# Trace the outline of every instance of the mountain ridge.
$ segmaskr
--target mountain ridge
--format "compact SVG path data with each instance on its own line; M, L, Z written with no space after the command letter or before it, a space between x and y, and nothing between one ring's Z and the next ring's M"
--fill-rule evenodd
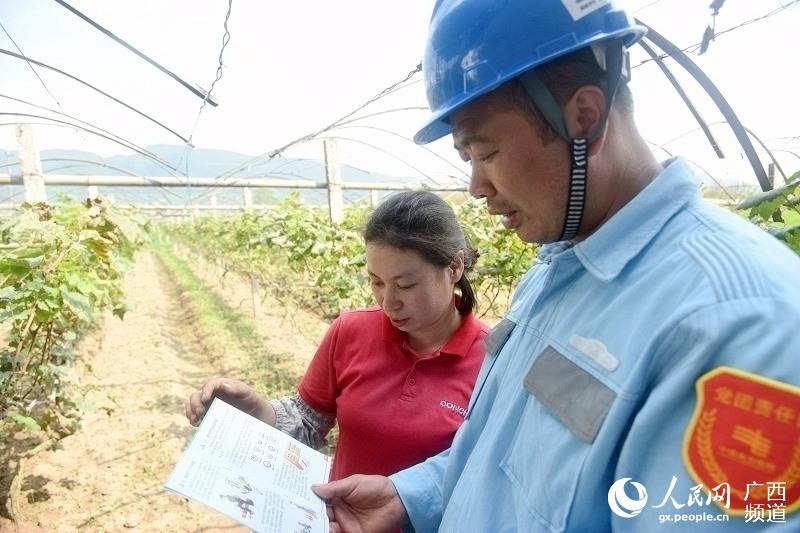
M165 177L170 175L200 177L219 177L241 167L245 168L229 175L238 178L255 178L268 176L276 178L301 179L325 182L325 161L310 159L275 157L258 160L250 155L227 150L203 148L191 148L187 150L184 146L157 144L144 148L173 167L179 167L182 172L178 173L140 153L102 157L92 152L76 149L45 149L40 152L43 173L48 174L121 176L130 175L152 177ZM118 202L146 203L185 204L213 189L206 187L169 187L169 194L165 194L165 188L149 186L98 186L99 192L107 196L112 195ZM423 181L419 178L372 172L342 163L341 176L344 182L412 183ZM281 189L254 189L253 198L255 203L272 203L286 197L292 191ZM242 204L242 192L235 188L226 188L216 194L218 204ZM13 176L22 174L20 166L13 163L18 160L17 151L6 150L4 172ZM300 190L301 198L310 203L323 203L326 197L325 190ZM52 199L63 193L72 196L83 187L48 185L47 190ZM346 201L355 201L366 196L366 191L344 191ZM10 189L9 202L22 197L22 187L14 184Z

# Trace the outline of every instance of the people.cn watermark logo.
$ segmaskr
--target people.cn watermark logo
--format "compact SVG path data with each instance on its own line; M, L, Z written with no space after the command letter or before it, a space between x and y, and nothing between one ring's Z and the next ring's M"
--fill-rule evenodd
M608 492L608 503L612 511L617 515L624 518L631 518L637 516L645 506L647 502L647 492L644 486L640 483L631 480L631 478L621 478L614 483L610 488ZM630 498L625 491L625 486L629 481L637 493L637 498Z

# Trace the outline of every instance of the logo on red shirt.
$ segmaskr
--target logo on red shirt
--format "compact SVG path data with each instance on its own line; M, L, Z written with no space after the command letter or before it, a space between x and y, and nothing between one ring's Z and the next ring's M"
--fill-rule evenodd
M440 400L440 406L453 411L464 417L466 416L466 409L458 405L451 402L444 400Z

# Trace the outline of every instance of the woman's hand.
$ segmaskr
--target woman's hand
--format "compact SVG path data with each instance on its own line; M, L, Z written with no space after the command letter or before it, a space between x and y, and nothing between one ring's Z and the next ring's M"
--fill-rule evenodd
M238 380L226 378L215 378L208 381L198 390L191 394L185 408L185 414L190 423L194 426L198 426L213 398L217 397L235 407L271 425L275 425L275 411L266 399L256 392L248 385Z

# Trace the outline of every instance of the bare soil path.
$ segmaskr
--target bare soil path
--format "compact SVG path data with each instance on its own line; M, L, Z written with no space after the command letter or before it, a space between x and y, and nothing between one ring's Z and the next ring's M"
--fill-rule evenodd
M231 532L248 531L219 514L162 489L162 485L193 431L183 415L184 401L195 388L213 375L235 375L247 362L234 359L242 354L219 358L210 357L204 349L203 334L193 323L192 312L156 257L142 252L127 282L126 293L133 308L122 321L108 317L99 346L85 348L93 370L80 377L81 386L89 388L84 400L95 407L84 416L81 428L74 434L61 440L54 449L41 452L27 460L21 479L21 501L18 506L16 530L22 532L118 532ZM317 340L302 339L294 344L299 356L304 356ZM269 317L274 323L264 328L286 335L287 327L274 317ZM11 522L0 522L0 531L16 531Z

